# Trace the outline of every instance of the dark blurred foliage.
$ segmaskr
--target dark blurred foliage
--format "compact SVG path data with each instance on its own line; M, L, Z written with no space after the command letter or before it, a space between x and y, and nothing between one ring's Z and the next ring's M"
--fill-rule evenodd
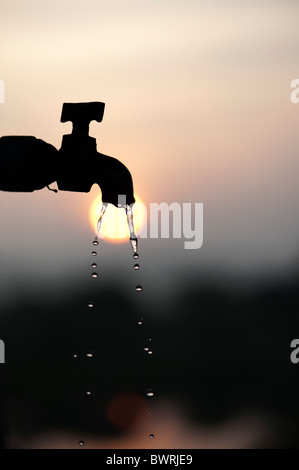
M168 308L163 303L163 312L142 311L143 326L136 324L142 314L130 297L119 289L99 290L97 296L88 291L74 290L73 296L55 304L46 303L37 295L36 299L23 299L0 317L0 332L6 348L6 364L0 367L2 424L3 435L15 434L26 436L53 429L64 429L106 435L118 432L107 419L105 410L110 399L121 392L135 392L145 396L146 388L154 388L156 392L155 400L165 397L171 398L183 408L195 423L215 423L252 410L274 417L275 439L260 444L266 447L299 447L299 403L297 396L299 385L299 365L290 363L291 340L299 336L299 284L295 275L293 281L272 283L250 292L237 289L229 291L200 283L187 286L181 285ZM142 349L150 336L153 353L151 357ZM86 307L91 294L95 304L94 308ZM93 351L93 358L86 357L86 351ZM85 395L88 390L92 392L91 396Z

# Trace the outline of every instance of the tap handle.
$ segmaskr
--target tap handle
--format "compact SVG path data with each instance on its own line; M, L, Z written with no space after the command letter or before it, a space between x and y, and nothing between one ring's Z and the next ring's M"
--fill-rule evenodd
M88 136L89 130L89 126L90 122L94 120L98 122L101 122L103 118L105 103L99 102L91 102L87 103L64 103L63 105L61 117L61 122L66 122L71 121L73 124L72 135L83 135Z

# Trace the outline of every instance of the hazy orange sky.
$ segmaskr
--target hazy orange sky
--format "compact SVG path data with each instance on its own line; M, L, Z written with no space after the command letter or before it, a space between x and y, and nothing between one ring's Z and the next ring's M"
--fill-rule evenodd
M287 269L298 253L297 193L299 136L299 106L290 102L290 81L299 77L298 56L299 33L297 24L299 9L297 1L228 0L192 1L163 0L61 1L42 2L35 0L22 1L2 0L0 23L0 77L5 83L5 103L0 105L0 134L35 135L60 148L62 134L70 132L70 124L60 124L62 102L101 101L107 103L103 122L91 124L91 134L97 138L98 149L123 161L132 172L136 191L145 202L204 202L204 246L196 252L186 252L178 241L143 242L144 255L149 263L154 249L166 255L155 262L165 270L177 262L178 266L257 270L262 266L272 270ZM87 252L79 251L92 237L88 213L90 205L98 193L94 187L92 193L85 195L67 193L51 194L46 189L32 195L1 193L0 214L2 227L1 252L7 263L6 274L16 269L13 254L17 253L33 269L32 256L42 259L45 242L50 268L63 270L67 259L80 263ZM68 240L68 250L63 245L63 240ZM114 247L107 247L110 256Z

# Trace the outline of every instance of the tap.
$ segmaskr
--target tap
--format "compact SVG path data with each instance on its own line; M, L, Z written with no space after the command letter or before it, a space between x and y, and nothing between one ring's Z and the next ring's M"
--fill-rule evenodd
M131 174L125 165L115 158L97 152L96 138L89 136L89 125L91 121L102 122L105 104L100 102L91 102L87 103L63 103L61 122L71 121L73 125L72 133L63 136L61 148L57 150L54 146L33 136L4 136L0 138L0 190L15 192L29 192L47 187L51 189L50 184L57 182L58 190L63 191L89 192L95 182L101 188L102 194L103 207L110 203L118 207L131 207L135 201ZM121 199L125 204L119 203Z

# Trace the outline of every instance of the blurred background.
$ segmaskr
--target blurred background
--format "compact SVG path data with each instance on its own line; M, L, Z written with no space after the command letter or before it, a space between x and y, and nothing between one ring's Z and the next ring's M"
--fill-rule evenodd
M185 250L183 239L140 239L140 270L134 271L130 244L101 241L96 259L98 279L91 279L94 229L90 221L90 209L101 191L94 185L89 194L42 190L29 194L0 193L0 336L6 346L6 364L0 366L0 397L2 446L12 448L179 448L298 447L298 369L290 360L290 342L299 335L298 306L299 228L297 213L298 195L299 106L290 102L290 82L298 76L298 3L294 1L181 0L41 1L2 0L0 23L0 78L5 84L5 103L0 105L0 135L34 135L60 148L62 135L71 132L71 123L59 123L63 102L100 101L107 103L102 124L92 122L89 134L96 137L99 151L120 159L132 173L136 193L147 206L154 202L204 203L204 245L198 250ZM134 291L137 283L143 287L141 294ZM146 395L147 389L154 390L152 398ZM150 344L153 355L143 350Z

